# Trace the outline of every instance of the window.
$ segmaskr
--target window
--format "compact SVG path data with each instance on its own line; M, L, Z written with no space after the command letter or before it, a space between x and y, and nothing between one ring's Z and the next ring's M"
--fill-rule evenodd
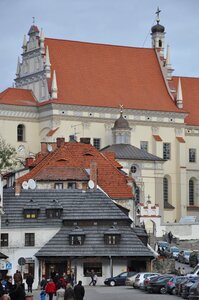
M169 191L168 188L169 190L168 184L168 180L165 176L163 179L163 196L164 202L168 202L169 200Z
M63 183L55 183L54 186L55 189L63 189Z
M170 143L163 143L163 159L167 159L166 160L170 159L170 151L171 153L170 148Z
M103 276L102 275L102 263L100 262L87 262L83 263L83 268L84 276L86 277L90 277L90 276L92 269L94 273L99 277Z
M53 219L56 218L60 218L61 214L61 210L59 209L47 209L46 212L47 218Z
M110 245L114 245L119 244L120 240L120 235L116 234L118 235L111 234L110 236L110 234L106 234L105 237L105 244Z
M189 150L189 162L196 162L196 149L192 149L194 148L190 149Z
M36 219L38 215L38 214L37 210L24 210L24 218L27 219Z
M76 187L76 183L74 182L68 182L68 189L75 189Z
M189 205L194 205L194 181L195 180L191 179L189 181Z
M82 235L71 235L70 238L70 245L82 245L84 241L84 236Z
M4 247L8 247L8 234L6 233L2 233L1 236L1 242L0 246Z
M137 171L137 167L134 165L131 166L131 171L132 173L136 173Z
M17 128L17 141L24 141L25 139L25 126L23 124L19 124Z
M33 233L25 233L25 246L35 246L35 234Z
M148 142L146 141L141 141L140 144L140 149L145 150L143 151L148 151Z
M93 141L93 146L98 150L100 150L101 146L101 140L98 138L94 138Z

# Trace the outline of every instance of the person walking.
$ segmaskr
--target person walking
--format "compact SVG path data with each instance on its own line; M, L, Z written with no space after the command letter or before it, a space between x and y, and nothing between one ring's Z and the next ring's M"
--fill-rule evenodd
M17 284L19 282L23 283L22 282L22 276L20 271L16 270L16 272L15 272L13 277L14 279L14 283Z
M56 292L56 300L64 300L65 292L64 286L62 284L61 286Z
M32 286L34 281L33 277L31 273L29 273L26 279L26 283L28 287L28 292L31 292L32 294Z
M82 287L82 281L79 281L77 285L74 287L74 291L76 299L77 300L83 300L85 294L85 290L83 285Z
M64 300L75 300L75 294L71 284L69 283L68 283L65 291Z
M10 292L10 296L11 300L25 300L25 295L24 284L23 286L22 282L18 281L20 282L17 282L14 286L13 290Z
M89 285L93 285L94 286L95 285L94 278L95 274L93 269L92 268L90 275L91 279L91 283L90 281Z
M53 283L53 279L50 279L45 288L46 293L49 295L49 300L53 300L53 295L55 294L56 290L56 286L54 282Z

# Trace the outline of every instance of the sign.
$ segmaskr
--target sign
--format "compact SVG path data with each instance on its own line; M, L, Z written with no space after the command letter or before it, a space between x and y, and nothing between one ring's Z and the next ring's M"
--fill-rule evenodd
M25 265L26 263L26 261L24 257L20 257L18 260L18 264L21 266Z
M1 260L0 263L0 270L11 270L12 268L12 263L8 262L10 261L5 261Z

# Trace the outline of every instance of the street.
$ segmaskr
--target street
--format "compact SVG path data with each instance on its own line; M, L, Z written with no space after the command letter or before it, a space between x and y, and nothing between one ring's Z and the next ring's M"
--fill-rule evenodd
M175 300L180 298L179 297L166 294L167 295L155 294L150 294L131 287L121 286L112 287L102 286L98 286L94 287L86 286L85 289L85 296L84 300L133 300L131 299L140 300L155 300L153 299L159 300L167 299L171 299ZM39 293L40 295L40 291L34 291L34 300L39 300L40 298ZM53 300L57 299L56 298L55 296ZM48 297L46 297L46 300L48 300Z

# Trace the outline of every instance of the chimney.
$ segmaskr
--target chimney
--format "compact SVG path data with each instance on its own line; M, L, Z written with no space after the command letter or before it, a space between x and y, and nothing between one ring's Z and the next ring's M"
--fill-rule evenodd
M76 142L76 136L74 135L69 135L69 142Z
M90 138L86 137L82 137L81 139L80 137L80 143L89 144L90 144Z
M47 149L47 143L45 142L41 142L41 152L42 154L46 154L48 152Z
M90 181L91 179L94 183L94 189L96 189L97 185L97 163L95 161L91 161L90 168Z
M16 181L15 190L15 196L19 196L21 192L21 184L17 182Z
M57 138L57 146L58 148L62 146L62 144L63 146L65 142L65 138Z
M32 157L27 157L25 161L25 167L27 167L31 166L34 160L34 158Z

